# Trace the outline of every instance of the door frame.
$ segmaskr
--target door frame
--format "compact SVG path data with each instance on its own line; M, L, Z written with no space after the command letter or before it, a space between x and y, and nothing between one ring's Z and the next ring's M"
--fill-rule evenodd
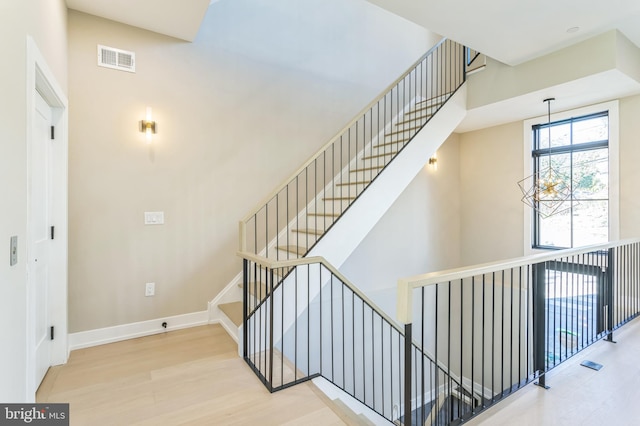
M33 129L36 111L36 92L40 94L52 109L52 120L55 127L55 139L52 144L51 159L52 163L51 180L52 201L51 212L51 224L55 226L55 239L51 241L49 280L49 296L48 300L52 323L55 327L55 338L52 343L51 365L66 364L68 357L68 306L67 297L68 275L68 102L65 94L48 65L32 37L27 36L26 117L26 140L27 158L31 158L31 147L35 140ZM27 261L27 334L26 338L27 352L27 390L26 401L34 401L37 388L35 381L35 306L34 285ZM31 251L30 218L28 214L26 234L26 250L28 258ZM30 203L31 166L28 161L27 170L27 203Z

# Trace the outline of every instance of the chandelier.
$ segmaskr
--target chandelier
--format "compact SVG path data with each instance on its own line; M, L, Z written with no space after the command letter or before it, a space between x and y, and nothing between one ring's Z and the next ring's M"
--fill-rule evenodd
M572 206L567 202L572 198L571 177L562 173L557 169L553 167L551 159L551 123L550 104L556 98L548 98L543 101L547 103L548 111L548 145L549 149L546 167L541 169L519 181L518 184L523 195L521 201L528 206L537 211L540 216L544 218L569 210Z

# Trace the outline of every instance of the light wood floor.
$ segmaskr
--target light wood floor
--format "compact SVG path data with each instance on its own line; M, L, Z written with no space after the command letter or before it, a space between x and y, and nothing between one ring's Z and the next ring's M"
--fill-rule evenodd
M340 413L324 395L319 395L313 384L303 384L271 395L237 353L237 345L219 325L209 325L74 351L66 365L50 368L37 394L37 402L59 402L70 403L71 425L240 425L335 425L354 424L345 413Z
M636 319L614 333L615 344L602 341L598 342L547 374L547 383L551 388L547 390L530 384L466 424L477 426L536 426L540 425L551 426L640 426L640 319ZM599 372L579 365L585 359L604 365Z
M71 425L326 425L358 424L351 414L342 412L311 384L303 384L271 395L237 355L237 346L220 326L211 325L166 333L72 352L68 364L50 369L37 394L38 402L70 402ZM640 318L614 333L617 344L600 341L546 375L551 389L545 390L531 384L466 424L477 426L557 426L640 425ZM578 364L586 359L605 365L600 371L590 370Z

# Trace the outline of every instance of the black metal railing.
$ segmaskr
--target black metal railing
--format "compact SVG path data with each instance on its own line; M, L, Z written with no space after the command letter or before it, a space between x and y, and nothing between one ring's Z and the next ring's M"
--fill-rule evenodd
M324 378L389 421L403 420L401 408L405 397L404 377L405 337L401 327L397 324L322 258L309 258L277 262L247 253L244 253L244 279L247 284L244 292L243 357L271 393L317 377ZM414 364L412 371L419 372L422 381L410 380L413 403L418 417L429 418L436 402L443 398L440 394L459 394L463 400L466 396L461 385L440 366L435 364L414 342L409 346ZM250 283L266 279L265 299L252 292ZM250 299L261 300L256 305Z
M434 424L446 424L469 419L531 381L538 380L537 385L546 386L545 373L600 339L611 340L615 329L639 315L640 311L640 240L628 240L580 249L573 249L416 277L399 281L399 320L405 324L405 335L416 335L424 354L445 367L446 374L457 378L478 404L451 406L447 413L438 413ZM411 418L411 398L405 394L405 418ZM422 380L419 372L404 371L413 380ZM416 361L408 360L407 366L414 366Z
M392 160L412 139L465 81L465 47L446 38L430 50L348 124L297 171L244 218L240 222L240 251L257 254L270 259L281 260L300 257L306 254Z

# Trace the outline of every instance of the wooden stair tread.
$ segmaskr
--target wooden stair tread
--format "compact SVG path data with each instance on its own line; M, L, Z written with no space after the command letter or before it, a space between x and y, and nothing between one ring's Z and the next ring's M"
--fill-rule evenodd
M409 111L404 114L404 117L413 114L434 108L440 107L443 103L438 103L440 104L428 105L418 106L418 104L416 104L416 108Z
M399 152L395 151L389 151L391 152L387 152L379 154L365 156L361 159L363 160L366 160L383 157L396 155Z
M292 232L298 233L302 233L307 234L319 236L324 234L324 232L323 230L315 229L311 229L308 228L304 229L292 229Z
M358 185L366 185L370 183L370 181L354 181L352 182L344 182L336 184L336 186L341 186Z
M401 130L398 130L385 134L386 137L413 131L422 128L422 125L417 125L415 126L411 126Z
M242 326L243 318L243 302L232 302L218 305L218 308L238 327Z
M356 197L325 197L321 199L324 201L346 201L355 200Z
M447 99L448 99L453 92L449 92L443 94L426 99L416 102L416 105L427 103L431 103L434 105L439 105L445 102L443 101Z
M307 213L307 217L308 216L329 217L336 218L340 216L340 213L334 213L318 212L314 212L312 213Z
M305 252L306 253L307 249L296 245L288 245L286 246L278 246L277 249L280 250L295 254L299 256L304 256Z
M379 170L385 167L384 165L374 165L372 166L367 167L352 169L354 170L350 170L350 173L355 173L368 171Z
M375 149L376 149L388 146L395 145L403 145L409 141L409 139L402 139L395 141L391 141L377 144L372 147Z
M407 119L396 123L396 126L399 126L410 123L420 120L424 120L428 119L434 115L432 114L428 114L426 115L422 115Z

